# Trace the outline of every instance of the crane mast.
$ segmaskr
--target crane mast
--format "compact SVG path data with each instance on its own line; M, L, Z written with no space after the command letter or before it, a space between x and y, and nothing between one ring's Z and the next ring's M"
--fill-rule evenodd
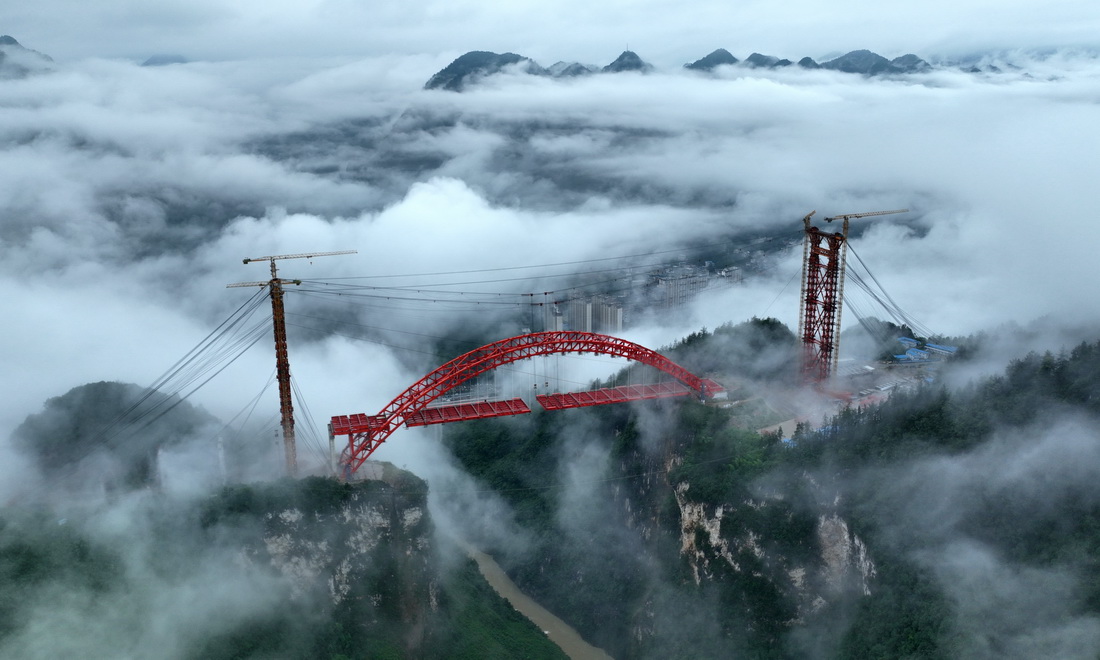
M287 280L278 278L276 260L355 254L354 249L345 251L323 252L268 256L242 259L244 264L260 261L270 261L271 280L264 282L249 282L226 285L229 287L268 286L271 301L276 361L276 372L279 391L281 423L287 474L292 477L297 476L297 461L291 384L283 296L283 286L287 284L299 285L302 280Z

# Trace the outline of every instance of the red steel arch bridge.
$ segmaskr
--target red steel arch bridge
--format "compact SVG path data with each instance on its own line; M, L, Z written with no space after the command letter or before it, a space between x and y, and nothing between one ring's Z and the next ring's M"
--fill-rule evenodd
M713 380L697 376L657 352L633 342L603 334L573 331L554 331L520 335L488 344L457 357L435 369L408 388L375 415L359 414L332 417L329 426L330 438L347 435L348 441L339 458L344 477L349 479L377 448L402 426L416 426L527 413L532 411L522 398L481 402L432 405L439 397L479 375L513 362L544 355L571 353L589 353L621 357L651 366L673 377L674 381L653 385L630 385L575 393L538 395L535 400L546 409L552 410L694 394L705 400L725 389Z

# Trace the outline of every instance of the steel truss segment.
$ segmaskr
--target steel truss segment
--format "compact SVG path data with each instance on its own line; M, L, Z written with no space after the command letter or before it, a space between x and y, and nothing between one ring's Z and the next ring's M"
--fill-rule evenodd
M704 395L716 391L714 381L705 381L657 352L630 341L602 334L574 331L554 331L521 335L491 343L454 358L423 377L399 395L375 416L355 415L332 417L333 434L348 435L348 444L342 452L341 462L345 467L345 475L351 474L391 435L416 414L440 396L467 381L496 368L519 360L551 354L591 352L626 358L652 366L670 375L692 390Z

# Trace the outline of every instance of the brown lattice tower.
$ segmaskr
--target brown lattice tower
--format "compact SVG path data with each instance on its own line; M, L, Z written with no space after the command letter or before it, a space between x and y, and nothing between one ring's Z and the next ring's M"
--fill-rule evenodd
M283 284L300 284L301 280L292 280L280 279L277 275L276 260L305 258L349 254L355 254L354 250L308 253L247 258L243 260L244 264L259 261L270 261L271 279L267 281L231 284L227 287L248 287L253 286L268 287L272 305L272 313L276 361L276 370L280 401L281 425L286 463L287 475L293 477L297 476L297 461L290 368L289 364L283 295Z

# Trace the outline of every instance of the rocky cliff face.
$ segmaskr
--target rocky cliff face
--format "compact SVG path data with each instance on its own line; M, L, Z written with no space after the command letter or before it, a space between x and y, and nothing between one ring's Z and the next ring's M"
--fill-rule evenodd
M240 551L242 562L274 572L290 585L291 598L302 604L321 609L337 620L350 621L360 631L381 637L403 654L418 654L428 643L439 607L440 578L430 519L426 514L427 484L410 474L387 465L380 479L344 485L324 478L265 487L243 486L229 489L206 511L206 524L211 527L226 523L238 529L241 514L259 521L256 535L245 537Z
M681 554L687 562L696 585L715 580L721 572L716 570L715 563L742 575L750 570L737 557L747 555L762 564L780 568L767 574L757 571L750 576L767 580L776 590L796 600L798 616L794 623L803 621L806 616L817 612L831 602L856 594L869 595L876 569L864 542L850 531L847 522L836 513L819 515L814 533L816 542L815 551L809 556L793 560L774 550L765 550L763 545L770 544L769 530L729 524L727 515L743 507L759 512L771 504L766 500L748 500L735 504L712 504L690 501L690 483L682 482L675 487L675 496L680 515L680 532Z
M81 503L53 512L43 503L9 505L0 515L0 571L7 587L0 594L0 658L110 657L235 659L254 658L563 658L560 650L489 587L471 561L436 547L423 481L391 467L383 470L382 479L348 485L321 478L235 485L199 499L175 498L153 491L136 492L112 501Z
M669 482L675 500L679 527L679 552L696 587L728 579L731 571L743 586L756 581L756 588L773 593L783 600L794 604L794 616L785 623L798 626L829 605L871 595L876 569L865 542L851 531L848 523L834 510L818 513L810 530L805 523L786 529L776 521L789 521L794 514L781 491L734 501L715 502L693 496L691 480ZM802 538L792 539L791 531L801 532ZM676 456L671 463L683 460Z
M827 515L823 514L818 518L817 537L821 548L822 576L829 593L834 594L853 587L864 595L871 595L871 581L876 573L875 566L869 555L866 545L860 538L850 532L848 524L836 514Z
M765 452L782 450L777 441L730 428L726 412L690 404L668 411L681 419L643 422L628 411L582 412L559 446L540 429L515 424L517 435L507 437L513 451L528 458L516 461L515 474L599 474L599 481L585 480L566 493L551 495L517 489L514 503L522 522L536 539L527 554L506 567L521 589L576 627L586 639L616 657L749 657L800 642L793 637L827 625L875 590L876 565L865 544L843 516L840 502L826 499L809 475L792 472L760 484L766 470ZM475 467L472 437L452 446ZM502 469L500 459L484 463L494 470ZM583 445L575 436L583 427L587 439Z
M489 588L471 561L454 556L443 562L427 507L427 484L413 475L383 463L373 463L363 473L371 478L350 484L317 478L259 486L231 487L209 506L203 517L207 530L232 529L240 537L239 561L253 571L274 573L290 592L286 609L308 612L304 647L321 656L430 658L437 657L561 657L560 651L535 627Z
M425 514L425 503L419 498L402 494L399 502L396 493L362 491L356 489L332 511L306 513L294 506L265 514L262 554L257 547L251 556L266 555L265 559L292 583L297 594L325 583L333 605L338 605L350 597L357 582L370 573L371 569L393 554L397 556L399 591L405 601L428 603L433 612L437 607L438 584L430 565L434 550L431 546L429 518ZM380 592L367 595L375 606L382 607L384 594ZM407 614L420 619L417 607Z

